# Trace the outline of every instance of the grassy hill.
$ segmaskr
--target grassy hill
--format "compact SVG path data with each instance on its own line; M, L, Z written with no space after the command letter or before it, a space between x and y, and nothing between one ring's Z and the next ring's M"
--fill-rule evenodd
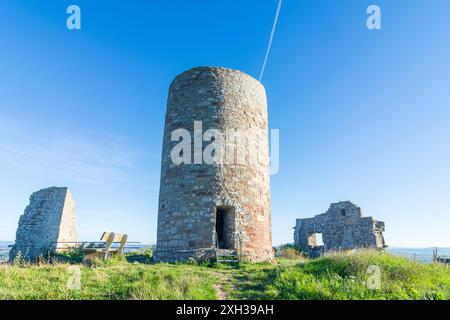
M273 264L243 264L235 266L208 264L158 264L132 263L118 259L102 262L90 267L65 263L56 264L0 266L0 299L450 299L450 269L441 265L421 264L388 254L369 251L358 251L354 253L336 253L314 260L309 260L293 255L290 259L280 258ZM367 284L373 274L367 272L370 266L380 267L380 289L369 289ZM80 287L74 286L72 281L80 274Z

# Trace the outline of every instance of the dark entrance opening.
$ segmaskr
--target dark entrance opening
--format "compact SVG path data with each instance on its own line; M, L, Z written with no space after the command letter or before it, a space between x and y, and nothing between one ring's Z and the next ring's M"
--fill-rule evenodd
M217 208L216 217L216 232L217 242L218 248L223 249L227 249L224 247L226 247L224 235L225 232L224 227L225 221L226 209L224 208Z
M233 240L234 225L233 213L231 209L226 207L216 207L216 224L215 228L216 234L216 246L220 249L232 249L234 245Z

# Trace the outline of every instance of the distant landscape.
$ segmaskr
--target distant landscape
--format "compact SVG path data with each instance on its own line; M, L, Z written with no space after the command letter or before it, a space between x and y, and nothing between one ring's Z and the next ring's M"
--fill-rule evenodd
M431 247L427 248L411 248L394 247L390 248L387 248L386 252L396 255L408 258L415 261L425 263L431 263L433 255L433 249L435 249ZM449 257L450 259L450 248L438 248L438 253L440 256Z
M13 244L15 242L7 241L0 241L0 262L4 261L8 259L8 253L10 248L8 246Z

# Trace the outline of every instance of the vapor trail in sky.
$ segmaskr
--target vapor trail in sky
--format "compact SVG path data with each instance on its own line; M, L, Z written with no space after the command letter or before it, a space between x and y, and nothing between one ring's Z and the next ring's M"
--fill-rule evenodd
M268 46L263 64L260 75L259 80L260 81L261 81L264 73L268 58L272 45L273 39L275 32L279 16L280 11L282 4L282 0L279 0L277 9L273 25L270 37Z

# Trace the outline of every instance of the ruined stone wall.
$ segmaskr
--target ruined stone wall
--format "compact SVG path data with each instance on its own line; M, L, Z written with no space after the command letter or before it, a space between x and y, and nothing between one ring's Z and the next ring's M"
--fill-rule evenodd
M312 218L301 219L297 219L294 235L295 244L304 252L315 252L323 250L345 250L359 248L384 248L385 244L383 234L385 228L383 222L374 220L372 217L362 217L361 208L348 201L331 204L328 211ZM323 247L319 246L315 241L315 234L322 233Z
M264 87L255 79L239 71L216 67L201 67L192 69L177 76L170 86L166 116L163 145L158 222L157 249L154 256L156 261L173 261L202 256L202 252L209 252L216 247L216 211L218 207L225 207L229 213L226 218L226 237L231 244L230 249L238 250L251 261L263 261L273 259L271 226L267 107ZM192 138L191 145L194 150L194 121L202 121L202 130L217 129L221 131L246 130L245 137L251 145L260 147L259 151L246 153L248 161L216 164L194 164L194 152L191 156L192 164L177 165L172 162L171 151L178 141L171 141L171 133L180 128L188 129ZM256 161L249 161L251 156L257 156ZM200 144L204 148L209 144L204 142Z
M16 240L14 245L10 252L10 261L14 260L18 253L25 259L34 260L42 254L46 254L49 250L53 251L56 242L77 242L77 237L75 207L73 199L69 191L64 186L63 188L51 187L34 193L31 195L29 204L26 208L24 213L20 218L18 228L16 234Z

